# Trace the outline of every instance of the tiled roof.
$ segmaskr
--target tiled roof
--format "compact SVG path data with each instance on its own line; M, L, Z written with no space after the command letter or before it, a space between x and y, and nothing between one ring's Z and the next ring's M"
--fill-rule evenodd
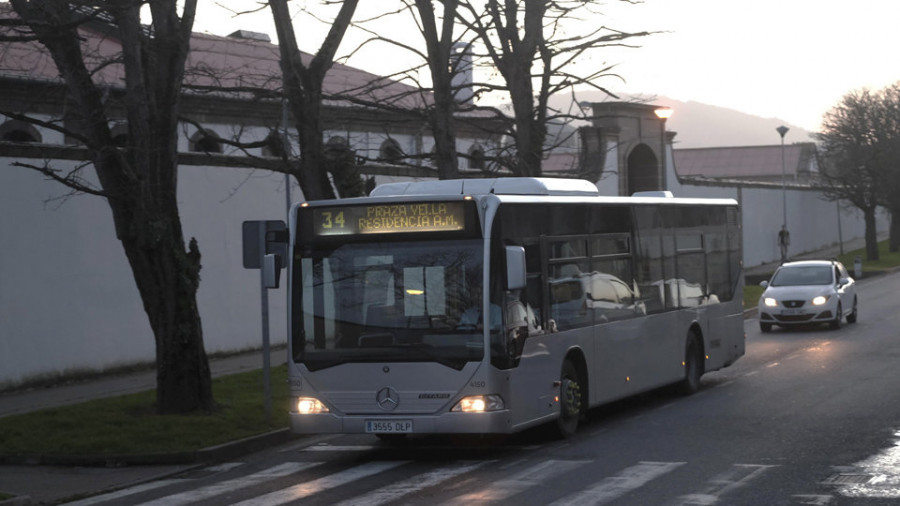
M193 33L191 43L191 51L186 66L186 83L190 85L219 87L224 89L254 87L277 91L282 86L278 47L270 42ZM417 108L423 106L422 94L414 87L335 62L324 80L324 92L327 97L346 94L356 99L388 101L401 108ZM58 81L59 74L51 57L38 42L17 42L0 45L0 77L16 77L25 79ZM99 65L121 52L121 44L105 30L100 31L85 25L79 29L84 39L84 53L91 67L101 69L95 74L94 81L121 87L123 70L121 65ZM9 3L0 3L0 18L16 17ZM0 34L10 34L10 28L0 27ZM305 64L311 60L312 55L302 53ZM430 95L424 99L430 101Z
M721 147L713 148L679 149L674 150L674 160L677 173L681 176L698 176L714 178L738 178L759 177L770 178L782 175L782 145L777 145L764 146ZM785 172L792 178L800 172L809 171L809 164L815 148L812 143L784 145L784 160Z

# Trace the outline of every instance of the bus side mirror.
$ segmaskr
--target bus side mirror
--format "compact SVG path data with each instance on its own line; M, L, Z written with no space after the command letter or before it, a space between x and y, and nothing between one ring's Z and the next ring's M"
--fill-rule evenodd
M507 275L507 291L520 290L526 288L526 274L525 251L523 247L519 246L505 246L506 255Z

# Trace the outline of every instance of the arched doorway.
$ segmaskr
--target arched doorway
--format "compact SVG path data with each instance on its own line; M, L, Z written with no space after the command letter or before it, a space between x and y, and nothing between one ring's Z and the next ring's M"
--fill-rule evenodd
M659 183L660 179L659 174L659 169L660 165L654 152L650 147L645 144L638 144L629 155L627 161L627 190L626 195L631 195L636 192L660 190Z

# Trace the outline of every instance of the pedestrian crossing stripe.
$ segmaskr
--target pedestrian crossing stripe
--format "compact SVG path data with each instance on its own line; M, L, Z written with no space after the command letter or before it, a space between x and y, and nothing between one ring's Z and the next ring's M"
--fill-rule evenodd
M469 487L479 482L472 478L466 488L467 492L442 502L451 505L467 505L473 503L504 502L537 486L552 484L555 478L576 472L596 461L590 460L550 460L536 462L525 460L504 465L505 470L519 469L506 477L494 480L474 490ZM427 489L447 483L456 483L464 475L491 468L493 473L503 473L496 460L458 461L396 480L389 480L380 487L359 493L338 503L339 506L376 506L401 501ZM589 483L587 487L552 502L553 506L582 505L586 504L601 505L614 501L687 464L683 462L642 461L615 474ZM372 461L264 494L239 502L237 506L274 506L301 500L323 492L339 490L342 486L399 468L413 461ZM194 489L174 493L146 502L141 506L179 506L214 499L244 489L244 497L253 493L250 489L280 478L284 478L323 466L326 462L315 462L288 462L237 478L224 480ZM674 498L669 506L706 505L719 502L723 496L748 483L773 466L746 464L734 464L726 471L715 476L694 492ZM198 480L181 478L157 481L71 503L75 506L86 506L114 501L169 486L181 485ZM446 495L453 495L453 490L445 487L440 490ZM471 475L490 480L490 475Z
M639 488L652 480L670 472L685 464L685 462L641 462L636 465L625 469L614 476L605 478L595 485L575 494L552 503L552 506L578 506L588 504L600 505L610 502L630 492Z
M195 503L207 499L278 478L291 475L322 464L314 462L289 462L250 475L220 482L204 487L179 493L145 503L141 506L178 506Z
M329 490L352 482L408 463L408 461L376 461L364 464L317 479L280 490L238 503L233 506L271 506L283 504L302 499L323 491Z
M488 464L494 463L497 461L485 461L472 463L460 463L444 468L433 470L375 490L339 503L333 506L377 506L400 499L405 496L450 480L462 475L480 468Z
M499 502L526 490L532 486L543 481L549 480L556 476L569 472L582 465L589 463L589 461L570 461L548 460L530 466L508 478L495 481L487 488L461 496L444 504L462 506L474 503Z

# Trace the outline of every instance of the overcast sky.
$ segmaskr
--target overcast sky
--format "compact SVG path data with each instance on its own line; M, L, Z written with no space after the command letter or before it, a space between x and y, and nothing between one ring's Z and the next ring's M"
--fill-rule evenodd
M617 64L616 71L625 81L611 78L601 84L618 92L662 96L726 107L767 118L773 117L810 130L818 130L822 115L837 103L846 92L864 87L880 88L900 80L900 28L900 0L646 0L638 6L607 0L602 15L590 21L622 30L664 32L639 40L640 48L599 53L591 64ZM240 28L267 33L275 40L269 11L235 17L211 0L201 0L195 30L224 36ZM383 76L399 69L403 57L382 47L355 56L346 63ZM314 52L326 30L305 19L299 29L301 49ZM399 18L389 32L416 38L416 31ZM290 4L320 10L316 0L295 0ZM256 5L252 0L227 0L230 7ZM364 7L385 5L385 0L361 0Z

